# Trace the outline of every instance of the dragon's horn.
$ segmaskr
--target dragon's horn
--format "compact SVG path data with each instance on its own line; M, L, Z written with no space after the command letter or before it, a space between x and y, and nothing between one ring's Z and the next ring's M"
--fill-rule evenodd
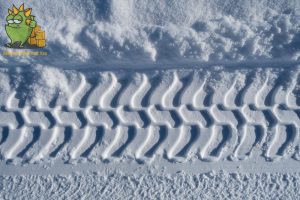
M29 8L25 10L24 13L25 16L28 17L31 15L32 9L33 8Z
M8 9L9 16L10 15L14 12L12 10Z
M24 11L24 3L20 6L19 11L21 11L19 12Z
M19 12L19 11L15 6L14 4L13 6L12 10L13 8L13 12L16 16Z

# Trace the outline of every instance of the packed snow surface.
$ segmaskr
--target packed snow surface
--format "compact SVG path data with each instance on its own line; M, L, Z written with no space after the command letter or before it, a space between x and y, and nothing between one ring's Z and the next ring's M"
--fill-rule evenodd
M218 200L229 199L258 199L270 199L274 200L289 199L293 200L299 197L299 186L300 177L299 173L293 174L283 174L279 173L273 174L263 173L259 174L229 173L222 171L218 173L213 172L196 175L187 174L180 172L175 174L151 173L136 175L131 175L119 173L106 174L102 176L95 173L48 176L39 176L33 175L10 177L4 176L0 176L0 198L5 199L40 199L44 200L65 199L101 199L105 200L118 199L162 199L166 200L183 199L214 199Z

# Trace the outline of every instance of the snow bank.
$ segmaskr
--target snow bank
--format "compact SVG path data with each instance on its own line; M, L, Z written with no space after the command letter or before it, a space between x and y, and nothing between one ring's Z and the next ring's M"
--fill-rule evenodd
M268 0L259 1L225 0L227 1L215 0L211 1L205 0L116 0L104 0L70 1L64 0L56 1L34 0L24 6L33 8L33 15L37 16L38 23L46 30L48 43L45 50L50 54L44 57L14 57L0 56L3 65L21 63L26 64L30 63L51 64L55 65L78 64L104 65L108 63L131 61L136 63L155 62L185 59L194 59L204 62L233 61L244 61L248 60L281 58L293 60L299 60L300 54L300 2L291 0L289 1L279 0L275 2ZM1 26L4 27L7 8L11 7L12 3L20 5L21 1L15 0L9 2L5 1L0 3L1 8L5 8L1 15ZM2 42L9 42L4 29L0 29L0 36ZM2 46L1 51L8 50Z

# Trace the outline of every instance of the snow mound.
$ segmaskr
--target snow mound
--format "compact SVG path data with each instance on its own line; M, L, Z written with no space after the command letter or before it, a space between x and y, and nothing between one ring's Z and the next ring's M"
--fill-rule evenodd
M211 1L205 0L200 1L194 0L106 0L98 1L92 0L82 1L76 0L71 2L66 0L56 1L34 0L24 6L33 8L33 15L37 16L38 23L47 31L47 46L45 50L50 55L42 57L13 57L1 56L1 64L22 64L37 63L44 64L50 62L55 65L78 65L82 64L103 65L110 63L131 62L133 59L135 63L156 62L185 59L194 59L198 61L213 63L221 61L243 61L261 59L273 59L282 58L290 60L299 60L300 54L300 3L296 1L289 1L279 0L275 2L268 0L258 1L226 0L228 1L215 0ZM21 1L15 0L10 2L4 1L0 3L1 7L6 9L11 7L13 3L20 6ZM8 42L5 30L1 28L0 33L1 41ZM0 18L5 19L7 12L2 12ZM0 51L8 51L3 45ZM6 20L2 20L2 28Z

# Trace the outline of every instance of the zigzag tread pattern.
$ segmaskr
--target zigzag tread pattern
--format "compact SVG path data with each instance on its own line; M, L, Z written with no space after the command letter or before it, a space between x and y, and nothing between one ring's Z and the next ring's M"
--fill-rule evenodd
M151 162L157 157L177 162L184 162L194 159L198 159L204 162L212 162L226 160L245 160L250 158L263 157L267 161L271 161L289 159L300 160L300 140L299 136L300 118L300 103L299 92L300 78L298 69L288 70L261 69L244 71L192 70L169 70L156 73L142 72L121 73L111 72L87 73L77 72L77 84L73 85L67 98L62 98L59 92L48 100L39 100L34 104L30 104L27 99L16 91L8 95L2 95L2 104L0 108L0 159L6 161L20 159L25 162L42 162L49 159L62 159L68 161L75 161L81 159L107 161L133 159L139 162Z

